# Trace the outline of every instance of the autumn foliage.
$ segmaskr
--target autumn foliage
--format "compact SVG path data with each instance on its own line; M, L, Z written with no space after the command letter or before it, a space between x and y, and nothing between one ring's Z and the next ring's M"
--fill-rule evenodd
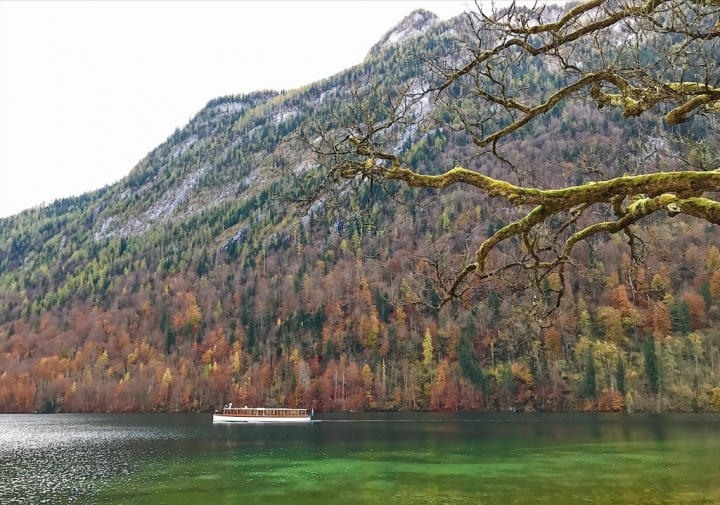
M313 407L317 410L469 410L585 409L613 411L664 408L684 410L717 408L718 332L712 321L718 318L718 271L707 271L711 245L698 247L690 278L680 279L671 271L667 282L667 264L658 262L643 269L630 265L612 271L599 281L609 287L602 291L580 285L575 296L568 299L555 323L538 336L522 330L522 313L514 310L511 294L500 291L499 302L485 299L436 314L415 305L393 305L388 302L394 286L402 289L403 265L360 259L343 250L321 250L306 242L295 274L279 275L280 253L266 257L265 272L228 263L202 276L158 275L149 270L118 278L111 304L100 306L77 302L69 309L57 308L4 323L0 335L0 410L4 412L149 411L211 410L225 403ZM660 399L648 390L643 354L648 339L655 343L660 376ZM580 398L580 386L587 376L587 356L592 355L595 398Z

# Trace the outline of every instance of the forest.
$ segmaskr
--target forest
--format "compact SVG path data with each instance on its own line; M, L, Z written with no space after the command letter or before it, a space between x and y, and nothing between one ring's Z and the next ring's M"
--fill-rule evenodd
M0 220L0 412L145 412L211 411L229 402L251 406L307 407L319 410L683 412L720 411L720 237L718 226L697 218L660 212L635 231L644 248L639 258L619 234L600 233L578 245L564 277L552 273L543 279L540 291L528 292L509 275L492 278L437 310L439 294L430 280L441 265L457 272L479 244L522 214L502 201L466 187L414 188L391 181L380 191L359 180L336 194L342 213L328 201L300 208L289 200L302 198L296 177L314 178L311 151L299 149L297 139L314 139L316 124L331 129L362 88L388 97L423 71L417 55L447 51L457 43L451 30L462 31L460 17L443 23L424 12L422 22L432 26L417 37L373 49L362 64L298 90L229 96L212 100L190 122L145 157L121 182L78 197L64 199ZM718 118L703 117L669 126L654 116L624 118L621 111L570 99L506 141L503 155L520 169L532 167L524 182L552 187L591 182L594 173L615 176L688 166L699 171L718 158ZM473 141L465 130L413 128L396 146L396 156L413 169L431 174L461 161L470 169L492 177L504 176L505 164L473 155ZM550 66L537 62L518 65L512 76L519 88L553 90L564 84ZM553 316L540 326L526 309L537 297L550 299L562 287L565 294ZM494 262L508 259L524 247L517 239L498 246Z

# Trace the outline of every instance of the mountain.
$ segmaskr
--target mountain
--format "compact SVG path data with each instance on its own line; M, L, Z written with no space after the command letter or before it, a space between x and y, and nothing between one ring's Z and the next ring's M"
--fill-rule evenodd
M418 9L409 14L399 23L385 34L370 50L368 54L368 59L378 55L382 49L396 45L408 40L422 35L428 32L429 29L440 22L439 18L433 13L423 9Z
M417 55L450 53L465 29L462 18L443 22L427 11L414 11L381 38L362 63L319 82L288 92L262 91L213 99L187 124L141 160L120 183L0 220L0 412L65 411L210 410L227 401L250 405L312 406L317 410L361 409L650 410L658 406L647 363L655 362L663 384L662 409L711 410L720 375L720 332L718 326L720 283L717 230L698 220L674 218L647 233L655 246L641 266L631 263L626 245L615 236L602 236L580 251L556 325L538 334L519 307L523 295L502 280L484 285L479 295L437 312L417 302L417 285L431 300L436 294L424 280L440 252L456 268L472 247L517 216L514 210L464 187L440 191L389 186L390 195L359 183L355 190L366 211L359 220L340 215L323 199L309 209L291 204L284 196L302 197L293 175L310 181L319 169L308 145L316 138L318 125L336 129L358 93L369 92L381 97L429 78ZM503 147L515 166L533 166L526 183L560 187L578 163L594 163L606 173L620 175L655 142L653 121L627 121L616 111L598 111L584 103L571 102L533 124ZM491 176L512 176L503 165L473 155L468 135L440 127L420 127L401 132L392 147L402 161L420 171L435 172L459 162ZM557 84L551 68L518 68L517 85L550 89ZM597 400L583 399L583 388L589 379L588 355L594 357ZM338 202L350 209L350 186L337 190ZM429 102L419 110L429 117L435 111ZM672 157L655 159L672 167Z

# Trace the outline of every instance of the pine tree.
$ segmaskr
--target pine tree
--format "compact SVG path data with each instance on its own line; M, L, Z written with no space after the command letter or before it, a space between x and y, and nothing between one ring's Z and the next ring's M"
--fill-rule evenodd
M644 367L650 389L654 394L658 394L660 390L660 371L659 364L655 348L655 343L652 335L647 335L644 347Z
M334 346L333 341L329 340L326 342L325 351L325 358L326 362L328 362L334 359Z
M176 338L176 334L172 327L168 327L168 328L165 333L166 339L166 353L168 353L169 354L172 350L175 344Z
M624 396L626 392L625 387L625 368L624 361L622 356L618 356L616 375L617 388L620 393Z
M593 348L590 348L587 353L587 361L584 375L580 385L580 396L584 399L592 399L596 397L596 373Z
M674 304L670 310L670 314L672 323L672 330L680 332L685 336L689 334L692 329L690 321L690 312L688 303L684 300L682 300Z
M494 290L491 290L487 301L488 305L492 311L494 317L499 317L501 304L502 304L502 299L498 293Z
M487 389L487 379L476 359L473 345L468 337L464 335L459 339L457 346L458 357L462 375L474 385L486 393Z

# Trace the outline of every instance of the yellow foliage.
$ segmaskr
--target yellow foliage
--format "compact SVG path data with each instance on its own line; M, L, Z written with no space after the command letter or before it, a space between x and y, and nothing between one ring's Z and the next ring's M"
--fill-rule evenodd
M372 371L368 364L365 364L362 369L361 374L363 383L368 390L371 389L373 376Z
M690 344L690 349L693 355L697 357L701 355L703 350L702 347L702 343L703 339L702 335L698 332L691 332L687 337Z
M619 355L619 351L615 343L606 341L599 341L595 343L594 354L596 368L603 370L607 373L615 373Z
M578 341L574 349L574 353L577 359L582 362L587 351L592 347L593 343L587 336L581 336Z
M401 282L400 290L404 298L407 303L416 303L420 301L418 296L410 287L406 279L403 278Z
M712 389L712 394L710 403L716 411L720 412L720 387L716 387Z
M186 311L186 319L188 323L192 328L200 324L202 318L200 310L195 301L194 297L191 297L191 302Z
M369 285L366 277L364 276L362 276L360 280L360 284L361 288L364 293L369 294Z
M298 349L293 349L293 350L290 357L290 361L295 365L297 365L300 360L300 357Z
M433 359L433 352L432 337L429 329L426 329L425 337L422 344L423 346L423 361L426 366L431 363Z
M128 358L127 360L128 366L136 363L139 354L137 346L134 351L129 354L128 353Z
M515 378L520 380L529 386L533 386L533 379L532 375L528 366L522 363L514 362L511 367L513 375Z
M580 334L585 336L590 335L591 331L591 321L589 313L587 310L581 310L579 316L578 323L578 327Z
M602 306L598 308L598 318L605 332L605 336L606 340L621 343L627 340L624 334L624 331L622 323L622 315L619 310L608 306Z
M630 410L634 404L634 401L632 396L630 392L628 391L625 396L625 406L626 404L628 410Z
M107 351L108 350L104 350L101 356L99 356L97 360L97 364L100 366L105 366L107 365L109 361L109 357Z
M667 284L664 278L659 274L655 274L652 279L651 284L652 289L663 295L666 293L667 288Z
M168 387L172 381L172 376L169 368L166 368L166 370L162 377L162 383L164 387Z
M202 359L202 363L207 364L205 365L209 364L213 361L213 357L215 349L214 347L213 349L209 349L203 354Z
M707 267L709 272L713 272L720 269L720 252L716 246L711 246L708 253L707 260Z
M663 297L662 303L664 304L666 308L670 309L675 303L674 298L672 295L668 294L667 295Z
M561 286L560 277L560 275L556 272L552 272L547 278L549 286L552 290L559 290Z
M233 354L232 371L232 372L237 373L239 373L240 369L240 358L239 351L237 351Z

